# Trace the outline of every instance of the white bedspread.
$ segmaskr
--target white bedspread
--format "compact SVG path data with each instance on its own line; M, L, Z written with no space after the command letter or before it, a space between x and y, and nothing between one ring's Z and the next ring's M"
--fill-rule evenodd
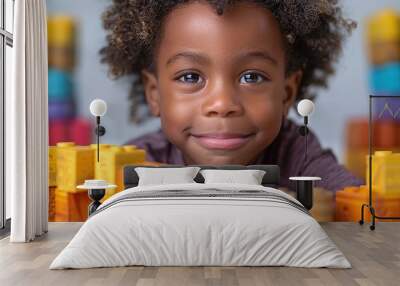
M85 222L71 241L50 265L50 269L103 267L135 265L156 266L211 266L278 266L351 268L350 264L316 221L308 214L289 204L261 198L231 197L193 197L145 198L116 201L131 193L150 191L187 190L205 192L210 188L220 191L261 190L271 194L279 195L299 204L295 199L276 189L253 185L207 184L188 184L153 186L142 186L129 189L115 195L100 206L99 211Z

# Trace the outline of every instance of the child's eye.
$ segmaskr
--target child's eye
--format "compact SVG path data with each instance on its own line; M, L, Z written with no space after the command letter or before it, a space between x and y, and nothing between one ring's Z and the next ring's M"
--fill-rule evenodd
M177 78L178 80L184 83L197 84L202 82L203 80L199 74L195 73L187 73Z
M250 83L260 83L261 81L266 80L266 77L258 73L252 72L251 72L244 74L240 79L240 83L245 83L243 84Z

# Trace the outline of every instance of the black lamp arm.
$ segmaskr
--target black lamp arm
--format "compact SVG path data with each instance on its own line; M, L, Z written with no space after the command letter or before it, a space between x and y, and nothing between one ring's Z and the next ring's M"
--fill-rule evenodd
M99 163L99 150L100 136L102 136L106 133L106 129L101 125L100 124L100 116L96 116L96 121L97 127L96 125L95 133L97 137L97 160Z
M308 124L308 116L304 116L304 125L307 126Z
M301 176L304 168L306 164L307 160L308 146L308 138L309 130L307 124L308 126L308 116L305 116L304 119L304 125L299 128L299 132L301 136L305 137L305 149L304 158L302 166L299 171L298 176Z

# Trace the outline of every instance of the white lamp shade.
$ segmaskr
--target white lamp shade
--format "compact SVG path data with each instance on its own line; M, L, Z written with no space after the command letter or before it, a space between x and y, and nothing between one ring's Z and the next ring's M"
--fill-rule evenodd
M90 111L92 115L97 116L104 116L107 110L107 105L105 101L101 99L94 99L90 104Z
M311 100L307 99L304 99L300 101L297 107L297 110L300 115L304 117L307 116L309 116L314 110L314 104Z

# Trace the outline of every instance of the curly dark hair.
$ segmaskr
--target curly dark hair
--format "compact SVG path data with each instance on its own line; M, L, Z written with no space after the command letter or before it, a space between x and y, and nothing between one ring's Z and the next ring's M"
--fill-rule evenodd
M335 64L341 52L344 39L356 26L355 22L344 17L338 0L207 0L219 15L223 14L225 6L240 2L251 2L256 3L270 10L279 22L282 34L284 35L287 56L286 73L289 74L295 71L302 70L303 76L296 101L306 98L314 99L315 95L315 88L326 88L328 79L335 71ZM103 25L107 33L107 45L100 50L101 62L109 65L109 74L116 79L125 75L134 75L133 85L129 95L131 103L131 120L137 123L143 120L137 114L137 107L145 102L140 73L142 69L151 69L153 65L153 57L163 19L178 5L192 2L197 0L113 0L112 4L103 14Z

